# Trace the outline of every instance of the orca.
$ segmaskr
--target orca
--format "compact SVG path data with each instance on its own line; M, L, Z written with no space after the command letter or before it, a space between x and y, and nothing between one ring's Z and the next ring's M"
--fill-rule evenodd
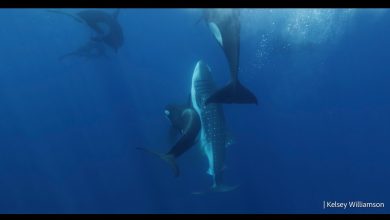
M175 177L179 176L180 174L179 166L177 164L175 160L187 151L196 144L198 135L201 128L201 122L198 114L193 108L189 106L175 105L169 104L171 105L167 105L164 111L165 116L169 119L171 123L173 128L177 129L182 135L179 139L171 148L167 153L160 153L156 151L150 149L144 148L136 148L153 154L157 156L168 163L172 169Z
M230 82L224 87L218 90L209 96L204 104L215 103L221 103L230 104L234 103L239 104L258 104L256 96L248 89L241 84L238 78L239 66L240 44L240 11L237 9L203 9L203 18L206 22L209 29L218 43L221 47L228 61L230 73Z
M111 14L101 10L83 10L79 12L75 13L70 13L58 10L46 10L53 13L62 14L71 17L77 21L85 24L95 31L97 35L92 37L91 36L91 40L97 41L101 41L113 48L116 53L121 46L122 46L124 41L122 28L118 21L119 9L117 9Z

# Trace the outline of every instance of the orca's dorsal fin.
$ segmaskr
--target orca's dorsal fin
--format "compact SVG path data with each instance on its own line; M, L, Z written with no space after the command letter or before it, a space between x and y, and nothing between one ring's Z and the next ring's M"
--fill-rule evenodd
M120 12L120 9L119 8L115 10L112 15L114 19L118 19L117 18Z

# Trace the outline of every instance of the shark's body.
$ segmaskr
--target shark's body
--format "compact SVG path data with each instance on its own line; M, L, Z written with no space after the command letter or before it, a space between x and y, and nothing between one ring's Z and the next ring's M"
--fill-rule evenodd
M241 27L239 18L240 14L238 9L205 9L203 12L203 17L214 37L223 50L229 64L230 76L230 81L228 85L212 94L207 98L206 103L235 103L246 104L253 103L257 104L257 99L254 94L241 84L238 78L239 65L240 47L240 31Z
M236 187L228 187L223 184L223 176L225 165L226 148L228 144L228 138L223 110L221 105L215 103L205 104L206 98L216 90L216 89L209 67L204 62L200 61L197 63L192 76L191 98L193 107L200 117L202 125L200 133L200 146L207 158L209 165L207 173L213 177L213 185L210 191L219 191L217 192L230 191Z

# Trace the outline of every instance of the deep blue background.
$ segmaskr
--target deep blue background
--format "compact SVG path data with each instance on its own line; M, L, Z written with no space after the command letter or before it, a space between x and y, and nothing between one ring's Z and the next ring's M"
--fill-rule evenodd
M165 104L185 102L190 90L191 75L197 60L203 59L211 66L217 85L221 86L228 81L227 64L222 52L203 22L195 25L199 17L198 10L138 9L122 10L119 20L123 27L126 42L116 55L111 54L109 59L86 60L74 58L59 63L58 57L78 47L88 39L90 30L66 16L52 14L40 9L1 9L0 17L0 213L350 213L390 213L390 199L390 66L390 13L371 10L353 11L354 15L347 19L350 25L341 25L342 19L334 19L332 28L339 27L343 30L340 34L308 48L296 43L294 49L271 49L287 43L266 23L283 18L283 12L269 15L263 22L263 28L250 32L259 25L255 22L243 24L240 75L242 82L258 96L261 105L224 105L226 119L235 142L228 150L226 184L240 184L240 188L232 192L199 196L190 195L192 191L203 190L211 186L211 178L206 174L207 163L196 147L179 159L183 176L174 179L168 166L159 160L135 149L135 147L148 147L165 152L170 146L167 136L169 124L162 114ZM322 209L322 200L343 202L348 201L385 202L385 209ZM258 45L261 33L267 34L269 42L265 48ZM263 50L268 52L266 56L255 56ZM320 23L328 28L330 20ZM318 34L324 31L317 24ZM252 10L251 15L261 12Z

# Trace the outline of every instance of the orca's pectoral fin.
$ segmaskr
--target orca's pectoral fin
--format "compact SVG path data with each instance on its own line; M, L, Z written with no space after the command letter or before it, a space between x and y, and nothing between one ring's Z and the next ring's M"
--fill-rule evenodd
M206 105L210 103L222 103L229 104L233 103L240 104L249 104L253 103L257 105L258 104L256 96L248 89L246 88L237 80L238 81L233 81L231 82L226 86L212 94L211 96L206 99L205 103Z
M141 148L137 147L136 149L145 151L146 152L153 154L157 156L161 159L168 163L172 169L175 177L178 177L180 173L178 165L176 163L175 159L173 155L159 153L159 152L145 148Z
M71 17L77 21L81 23L83 23L83 20L76 16L76 15L66 12L64 12L59 10L47 9L49 10L45 10L48 12L60 14L65 15Z

